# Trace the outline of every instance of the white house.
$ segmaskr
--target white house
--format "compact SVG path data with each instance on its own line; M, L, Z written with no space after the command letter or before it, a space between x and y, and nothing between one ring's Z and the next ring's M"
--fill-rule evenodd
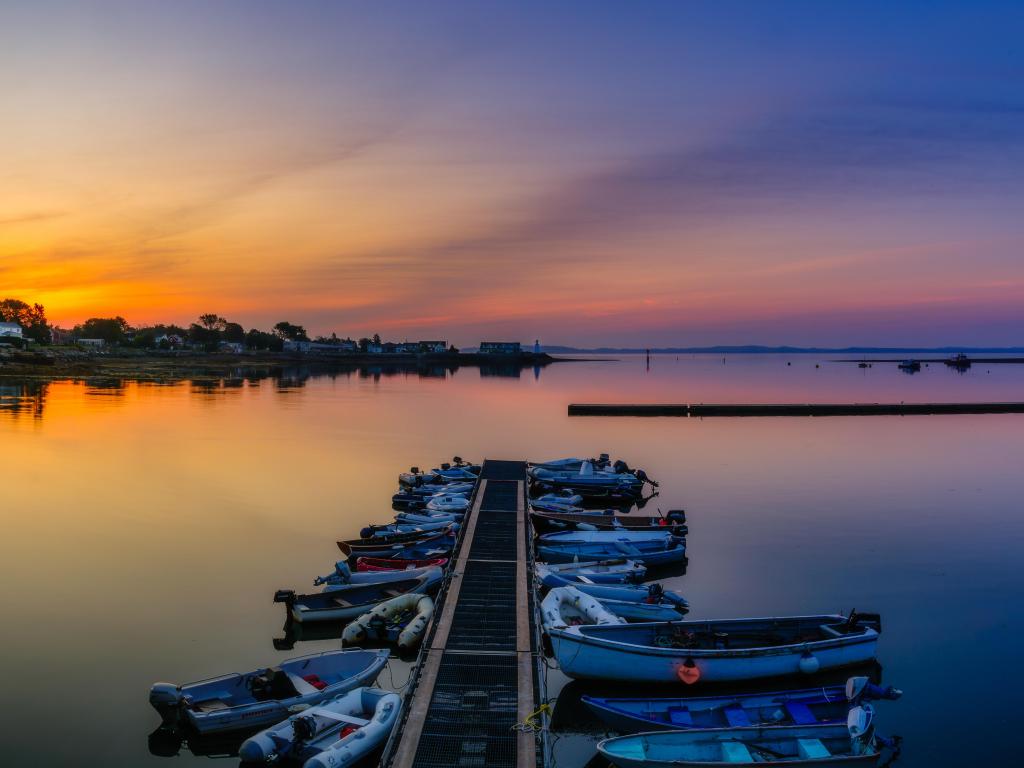
M101 348L105 346L105 342L104 339L79 338L76 342L79 346L94 348Z
M20 324L12 322L0 322L0 337L19 339L24 339L22 326Z

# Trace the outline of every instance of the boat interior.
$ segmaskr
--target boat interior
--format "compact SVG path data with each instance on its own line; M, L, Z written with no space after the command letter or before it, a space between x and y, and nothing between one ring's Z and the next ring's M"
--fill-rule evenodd
M855 615L853 621L841 616L826 615L822 616L714 622L675 622L640 624L625 626L603 626L581 627L580 632L610 641L664 648L704 650L742 649L783 646L848 637L862 636L876 628L870 620L860 620Z

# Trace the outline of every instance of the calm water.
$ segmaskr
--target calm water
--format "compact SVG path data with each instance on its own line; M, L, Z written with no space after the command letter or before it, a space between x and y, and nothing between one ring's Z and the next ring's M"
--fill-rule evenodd
M198 760L184 747L176 758L151 756L148 736L159 723L146 698L154 680L184 681L271 664L292 655L337 647L337 640L301 641L289 653L276 650L284 613L271 599L275 588L308 586L313 576L329 570L338 553L333 541L372 521L387 521L397 471L450 457L543 458L611 452L661 480L660 508L686 507L690 520L689 571L677 580L698 618L858 610L882 612L884 625L880 654L885 680L907 690L902 702L880 705L882 730L905 736L903 766L967 765L1019 752L1018 738L1006 728L1017 717L1015 688L1024 680L1019 653L1024 632L1024 517L1021 513L1024 416L994 416L737 419L568 419L569 401L765 402L1024 399L1024 366L991 366L962 374L934 365L911 377L886 364L863 370L806 356L694 357L641 359L564 364L508 377L466 368L433 376L360 374L308 377L295 370L282 378L153 385L105 381L56 382L43 386L0 383L0 433L3 443L0 501L4 522L0 568L3 765L182 765ZM593 736L562 732L554 740L558 766L582 766L593 754ZM400 687L409 671L397 663L380 681ZM552 672L548 682L554 696L565 681Z

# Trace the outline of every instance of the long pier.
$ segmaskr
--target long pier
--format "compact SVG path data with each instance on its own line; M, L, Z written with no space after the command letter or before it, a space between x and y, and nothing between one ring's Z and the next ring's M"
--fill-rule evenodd
M921 415L980 414L997 414L1024 413L1024 402L977 402L973 403L861 403L839 404L569 404L568 416L701 417L803 416Z
M531 577L533 554L527 511L527 478L525 461L485 461L453 554L453 562L437 602L434 618L422 645L401 722L395 730L380 764L392 768L536 768L543 765L545 751L535 732L516 725L525 723L544 698L543 678L539 673L539 639Z

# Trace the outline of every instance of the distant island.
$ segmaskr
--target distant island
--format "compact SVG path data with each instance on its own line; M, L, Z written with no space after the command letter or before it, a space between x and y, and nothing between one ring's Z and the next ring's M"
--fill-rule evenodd
M649 352L653 354L890 354L923 353L945 354L958 353L1015 354L1024 353L1024 347L975 347L953 346L931 347L880 347L862 346L840 347L811 347L744 345L722 345L698 347L662 347L640 348L607 347L583 348L569 346L545 345L543 350L552 354L588 354L603 355L626 354L641 354Z

